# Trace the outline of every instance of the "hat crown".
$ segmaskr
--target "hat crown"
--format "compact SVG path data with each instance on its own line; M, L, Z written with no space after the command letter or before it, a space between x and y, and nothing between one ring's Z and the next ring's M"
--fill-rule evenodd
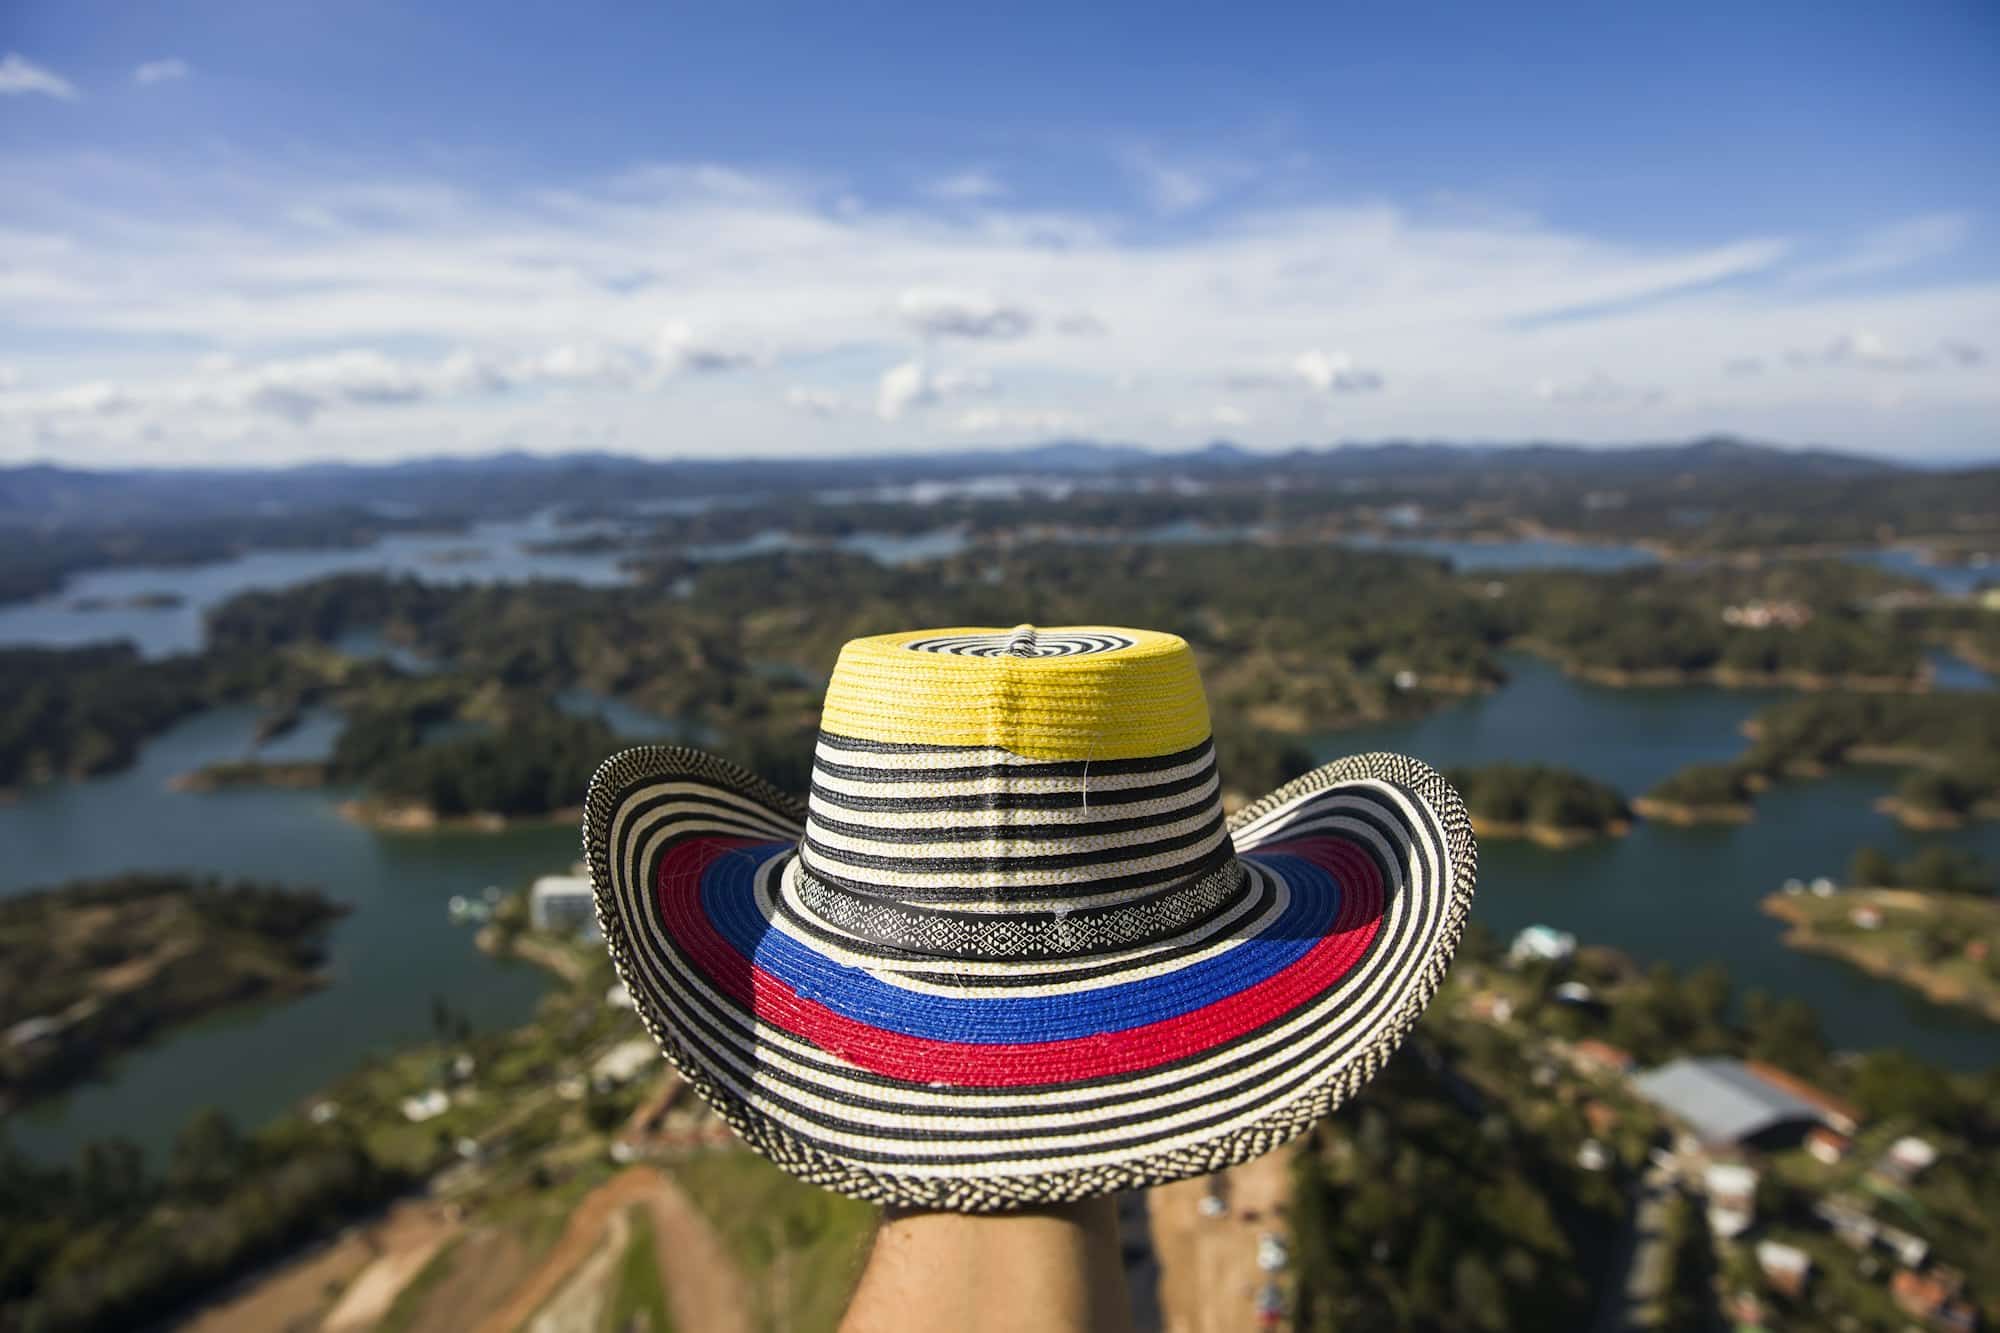
M827 690L796 885L800 902L832 930L914 956L1006 960L1074 955L1139 945L1179 933L1232 903L1240 877L1223 817L1206 701L1188 645L1177 636L1115 626L1021 627L913 631L854 640L844 647Z

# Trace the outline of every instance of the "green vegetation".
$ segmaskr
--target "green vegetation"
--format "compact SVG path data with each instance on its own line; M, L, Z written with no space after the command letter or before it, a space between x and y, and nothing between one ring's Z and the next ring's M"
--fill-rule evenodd
M470 736L412 748L372 772L370 790L389 801L414 803L443 818L472 814L535 815L577 806L596 766L617 747L614 735L602 723L549 714L519 721L500 734Z
M1864 1126L1846 1163L1829 1169L1796 1148L1769 1158L1756 1231L1721 1248L1728 1287L1763 1291L1748 1246L1768 1236L1812 1251L1829 1286L1800 1309L1785 1308L1782 1327L1900 1331L1908 1322L1890 1307L1886 1285L1894 1264L1863 1265L1811 1214L1811 1203L1841 1191L1860 1196L1882 1221L1922 1234L1939 1262L1970 1275L1969 1295L1991 1316L2000 1311L2000 1289L1986 1277L2000 1258L2000 1230L1989 1203L2000 1183L2000 1069L1954 1075L1899 1049L1836 1055L1808 1005L1749 992L1738 1004L1729 976L1717 966L1682 974L1662 965L1641 971L1610 950L1583 949L1570 964L1506 967L1489 932L1469 930L1454 970L1411 1041L1419 1058L1398 1054L1387 1073L1355 1098L1354 1109L1377 1104L1400 1143L1406 1122L1402 1100L1372 1101L1378 1089L1399 1100L1419 1077L1418 1096L1438 1104L1441 1091L1461 1113L1460 1141L1487 1135L1486 1159L1462 1167L1467 1179L1486 1182L1497 1172L1524 1171L1544 1193L1552 1216L1566 1220L1607 1185L1623 1190L1668 1127L1615 1076L1572 1076L1558 1052L1588 1037L1620 1046L1642 1069L1681 1055L1719 1055L1769 1062L1855 1105ZM1337 1297L1358 1282L1384 1292L1352 1300L1354 1318L1324 1326L1429 1329L1481 1326L1450 1281L1416 1272L1410 1249L1387 1256L1346 1253L1326 1273L1300 1276ZM1529 1270L1489 1228L1477 1198L1439 1183L1401 1194L1393 1187L1425 1179L1419 1166L1398 1162L1372 1173L1388 1209L1433 1216L1454 1256L1477 1255L1488 1268ZM1667 1217L1676 1280L1665 1294L1662 1328L1708 1328L1707 1288L1717 1267L1700 1218ZM1889 1186L1863 1179L1892 1141L1916 1134L1939 1149L1938 1163L1907 1184ZM1565 1171L1591 1101L1608 1125L1612 1161L1602 1177ZM1328 1161L1355 1160L1343 1142L1368 1133L1345 1108L1316 1132L1332 1139ZM1576 1317L1525 1319L1517 1312L1523 1296L1502 1295L1507 1327L1580 1327ZM1510 1022L1484 1021L1470 1001L1479 995L1503 995L1513 1003ZM1591 985L1596 1004L1559 1003L1554 987L1571 979ZM1336 1229L1354 1224L1347 1195L1333 1195L1325 1224ZM1925 900L1953 910L1993 905L1954 895ZM1579 1250L1578 1268L1601 1281L1604 1267ZM1779 895L1786 901L1823 902L1808 895ZM1453 1152L1450 1137L1427 1151ZM1480 1103L1464 1098L1464 1085L1476 1088Z
M1896 694L1870 692L1827 694L1790 699L1761 711L1747 727L1755 741L1745 755L1730 764L1694 766L1668 778L1637 804L1650 817L1687 817L1748 818L1755 789L1786 778L1811 778L1845 767L1882 766L1906 770L1894 793L1882 807L1914 828L1954 827L1967 819L2000 817L2000 693Z
M1254 793L1312 766L1303 737L1350 723L1421 711L1442 693L1489 687L1500 679L1487 602L1434 562L1326 548L1084 546L982 552L910 568L885 568L860 556L787 554L699 567L676 598L655 587L581 589L570 585L462 588L361 576L326 580L281 594L249 594L217 609L211 631L222 650L321 649L347 631L372 627L449 669L424 678L372 683L349 700L349 725L335 755L335 771L384 795L439 800L470 811L488 793L465 790L473 769L487 767L524 724L543 727L531 740L552 755L545 776L583 758L600 736L534 716L537 702L576 685L630 701L662 717L695 718L720 736L715 746L798 790L804 788L823 677L846 639L892 626L929 623L1123 623L1173 626L1189 638L1203 664L1230 786ZM495 744L425 755L427 730L454 717L492 724ZM537 775L522 775L500 794L525 810Z
M878 1216L873 1206L807 1185L745 1150L700 1156L676 1168L675 1177L720 1236L757 1294L756 1321L761 1328L784 1328L806 1333L831 1333L838 1322L863 1261Z
M168 874L130 874L0 899L0 1027L8 1036L0 1051L0 1092L9 1102L51 1091L84 1076L111 1055L144 1041L159 1029L231 1005L292 993L315 984L329 927L345 909L313 891Z
M37 1166L0 1140L0 1328L38 1333L90 1333L150 1326L183 1303L278 1256L409 1187L408 1179L377 1164L350 1135L337 1128L309 1128L289 1123L246 1137L217 1112L193 1118L178 1139L162 1176L150 1175L137 1148L118 1140L88 1144L76 1169Z
M216 701L206 665L187 657L146 663L129 644L108 644L68 650L32 648L0 649L0 790L65 775L83 776L129 765L140 740Z
M1608 1181L1576 1168L1577 1117L1516 1118L1502 1105L1486 1102L1452 1066L1465 1057L1449 1043L1430 1058L1401 1053L1336 1117L1321 1124L1296 1158L1290 1221L1297 1257L1297 1327L1304 1333L1350 1328L1453 1329L1571 1328L1586 1325L1593 1298L1591 1275L1600 1269L1623 1216L1623 1200Z
M1501 764L1447 770L1446 777L1462 795L1483 836L1529 836L1557 844L1581 838L1623 832L1632 812L1615 788L1572 771L1544 764Z
M658 1269L656 1237L649 1211L642 1206L626 1210L631 1231L610 1291L609 1308L601 1326L613 1333L673 1333L673 1326Z
M1976 866L1947 855L1942 870L1924 853L1902 866L1887 865L1890 873L1962 874L1966 888L1934 890L1917 879L1906 880L1906 888L1870 887L1845 890L1824 897L1802 893L1776 893L1764 900L1764 911L1790 924L1784 941L1792 947L1836 956L1866 971L1903 983L1940 1003L1963 1005L2000 1022L2000 901L1993 896L1989 877ZM1856 857L1855 873L1880 872L1888 859L1866 849Z
M1903 888L1935 893L1952 893L1991 896L1996 892L1994 873L1970 852L1940 845L1928 845L1900 864L1878 848L1869 846L1858 849L1851 860L1848 881L1856 888Z
M1909 581L1839 559L1777 561L1743 567L1721 564L1659 566L1608 573L1553 571L1515 575L1506 580L1504 604L1509 635L1544 652L1572 671L1610 684L1639 685L1703 681L1725 685L1787 684L1814 688L1849 683L1913 689L1922 681L1923 662L1917 641L1883 632L1888 620L1875 601L1886 594L1911 589ZM1763 629L1729 621L1748 612L1777 618Z
M1747 819L1752 813L1755 788L1749 773L1738 764L1696 764L1668 776L1637 803L1639 810L1650 818L1661 818L1680 823L1690 823Z

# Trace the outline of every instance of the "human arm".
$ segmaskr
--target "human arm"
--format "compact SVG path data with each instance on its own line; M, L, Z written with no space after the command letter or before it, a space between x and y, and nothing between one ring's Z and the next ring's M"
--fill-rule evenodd
M914 1333L918 1330L948 1329L971 1333L1131 1333L1131 1316L1120 1258L1115 1199L1100 1197L1078 1203L989 1215L893 1210L886 1214L839 1333Z

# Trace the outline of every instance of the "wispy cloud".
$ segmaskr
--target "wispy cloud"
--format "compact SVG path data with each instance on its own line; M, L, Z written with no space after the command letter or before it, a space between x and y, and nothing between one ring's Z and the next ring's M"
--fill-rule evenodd
M960 203L994 200L1006 197L1010 192L1006 184L995 174L984 169L976 168L961 171L927 181L921 186L923 194L935 199Z
M1164 444L1195 443L1222 429L1253 445L1370 434L1513 435L1647 436L1719 428L1875 447L1952 430L1968 449L2000 418L2000 387L1979 363L2000 341L2000 282L1816 286L1712 281L1718 275L1784 274L1795 253L1826 254L1796 237L1746 236L1687 246L1637 245L1531 221L1436 218L1380 202L1247 207L1218 200L1161 236L1141 219L1014 206L841 208L846 184L707 164L653 164L605 177L497 191L432 177L361 178L328 164L164 170L140 162L98 161L88 190L72 190L59 161L0 160L0 356L20 377L0 387L0 458L290 457L590 440L722 452L914 446L921 426L992 438L1083 429ZM1884 370L1935 368L1899 377L1894 430L1882 418ZM1588 313L1537 322L1551 308Z
M1170 155L1152 147L1134 147L1122 153L1123 166L1154 210L1162 214L1176 215L1196 210L1216 200L1223 188L1244 182L1256 173L1247 161L1210 156L1200 157Z
M877 390L877 414L883 421L897 421L913 408L928 406L944 398L991 390L993 382L989 373L974 369L932 370L920 361L913 360L899 364L882 373Z
M81 94L72 82L51 70L33 63L17 53L9 52L0 59L0 95L22 95L37 94L67 101L77 100Z
M1012 339L1024 336L1034 328L1033 314L1023 307L1000 303L988 295L931 288L918 288L903 292L898 303L904 319L917 333L927 337L957 337L975 339Z
M188 78L192 71L190 65L179 57L167 57L142 63L133 70L133 81L140 86L149 86Z

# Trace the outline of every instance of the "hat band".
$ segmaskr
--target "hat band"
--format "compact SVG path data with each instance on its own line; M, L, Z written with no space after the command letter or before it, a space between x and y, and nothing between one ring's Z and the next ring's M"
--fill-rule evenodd
M1183 935L1231 909L1251 889L1244 869L1225 838L1221 863L1196 877L1130 899L1095 908L999 913L896 903L871 895L849 892L820 878L800 859L791 872L793 901L828 929L870 951L885 950L907 957L1005 962L1073 958L1136 948Z

